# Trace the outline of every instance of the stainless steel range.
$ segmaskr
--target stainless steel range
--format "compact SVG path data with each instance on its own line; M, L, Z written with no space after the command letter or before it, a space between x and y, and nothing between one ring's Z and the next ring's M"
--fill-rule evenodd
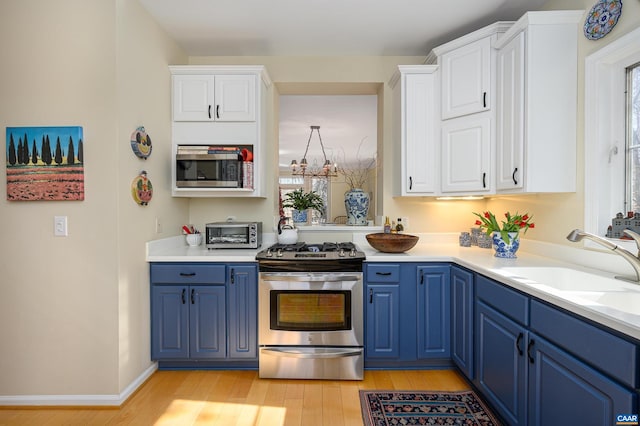
M265 378L362 380L364 363L363 300L363 281L362 266L365 255L352 243L332 243L312 244L299 243L290 245L277 244L262 251L256 256L259 266L259 376Z

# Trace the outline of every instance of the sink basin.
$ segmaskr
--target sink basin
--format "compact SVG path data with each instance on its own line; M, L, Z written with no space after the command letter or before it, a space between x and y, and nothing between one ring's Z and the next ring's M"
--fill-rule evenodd
M511 278L527 284L545 284L559 291L614 291L635 290L640 289L638 285L622 281L611 276L605 276L573 269L560 267L509 267L501 269Z
M372 247L381 252L388 253L401 253L413 248L417 243L420 237L408 234L396 234L375 233L371 234L367 234L366 239Z
M594 292L589 294L579 294L577 297L600 304L609 306L615 309L640 316L640 292Z

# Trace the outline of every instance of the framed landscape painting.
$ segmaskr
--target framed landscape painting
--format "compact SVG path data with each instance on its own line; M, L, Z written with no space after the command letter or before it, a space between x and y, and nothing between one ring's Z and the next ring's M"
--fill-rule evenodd
M36 200L75 201L84 200L83 127L6 127L6 136L7 200L12 201L32 201Z

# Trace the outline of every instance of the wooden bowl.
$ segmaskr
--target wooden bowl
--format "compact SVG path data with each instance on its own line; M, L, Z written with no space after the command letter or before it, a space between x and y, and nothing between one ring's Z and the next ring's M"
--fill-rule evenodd
M388 253L402 253L412 248L417 244L419 237L407 234L396 234L375 233L371 234L367 234L366 239L372 247L381 252Z

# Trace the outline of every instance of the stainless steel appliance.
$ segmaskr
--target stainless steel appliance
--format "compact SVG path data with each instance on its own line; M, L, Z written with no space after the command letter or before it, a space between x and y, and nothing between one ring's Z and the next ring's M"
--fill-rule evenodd
M260 248L262 241L262 222L228 222L217 222L207 223L205 228L206 242L207 249L230 248L246 248L251 249Z
M364 364L363 297L363 284L362 263L366 256L351 243L336 243L308 244L301 242L294 244L277 244L258 253L259 275L258 301L259 305L259 376L265 378L362 380Z
M181 145L177 147L176 160L176 174L175 179L176 187L181 188L213 187L218 188L241 188L243 183L242 170L242 158L240 148L199 145Z

